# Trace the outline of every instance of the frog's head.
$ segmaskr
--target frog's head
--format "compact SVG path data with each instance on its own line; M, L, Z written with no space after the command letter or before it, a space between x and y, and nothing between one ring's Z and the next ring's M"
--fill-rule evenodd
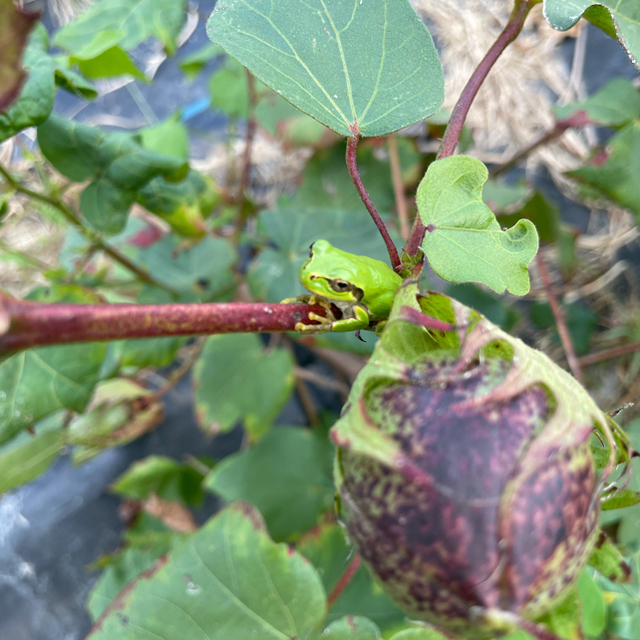
M318 240L310 246L309 257L301 267L299 273L299 280L304 287L311 292L321 297L338 302L359 302L363 296L363 290L350 281L352 266L349 260L352 255L335 248L327 240Z

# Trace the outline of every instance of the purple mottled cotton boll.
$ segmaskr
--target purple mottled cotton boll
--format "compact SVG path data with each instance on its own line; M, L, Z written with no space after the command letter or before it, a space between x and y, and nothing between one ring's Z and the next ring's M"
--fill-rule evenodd
M582 386L542 354L505 333L477 313L440 294L420 295L415 287L405 286L400 292L380 343L356 382L342 416L331 432L338 449L335 468L340 516L351 540L384 589L412 617L468 639L491 638L519 627L536 630L531 624L564 597L584 568L598 534L599 501L604 479L614 467L612 461L602 473L596 467L588 440L595 428L614 452L618 433L616 424L599 410Z

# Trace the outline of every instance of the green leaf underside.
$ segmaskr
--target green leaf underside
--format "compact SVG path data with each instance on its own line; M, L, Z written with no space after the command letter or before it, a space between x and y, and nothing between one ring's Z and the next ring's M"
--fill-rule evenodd
M35 426L35 436L27 432L23 432L9 443L0 448L0 494L8 490L34 479L47 469L61 454L64 443L64 432L62 427L63 417L62 412L46 418Z
M554 29L565 31L572 27L583 15L610 35L615 35L625 49L634 65L638 68L638 60L640 56L640 4L635 0L600 0L596 3L591 0L544 0L544 14L547 21Z
M157 37L171 54L175 51L177 38L182 28L186 15L186 2L182 0L103 0L93 5L75 20L65 26L56 34L55 41L56 45L74 54L86 55L87 50L91 49L92 57L97 56L116 44L128 51L151 37ZM104 32L115 34L115 38L104 39ZM103 43L101 47L95 44L96 39Z
M269 0L220 0L207 24L209 38L220 45L266 84L301 110L342 135L352 136L355 124L362 136L377 136L387 134L432 115L440 106L444 97L442 70L431 36L406 0L384 0L376 2L342 2L286 0L276 3Z
M288 398L293 388L292 358L288 352L282 349L275 349L268 353L263 352L258 335L253 334L238 334L234 335L220 335L209 338L203 352L194 368L195 396L196 411L201 425L208 431L227 431L234 427L240 420L244 420L245 427L255 438L264 435Z
M529 290L529 279L527 267L538 250L538 237L534 226L529 220L523 219L506 231L502 231L493 213L482 201L482 186L487 179L488 173L484 164L477 159L465 156L454 156L432 163L418 189L417 196L417 205L423 224L428 228L422 247L434 272L445 280L455 283L476 281L483 283L500 294L506 290L515 295L525 295Z
M91 396L94 387L97 383L101 364L106 352L106 344L93 343L86 345L70 345L33 349L16 355L0 363L0 444L4 443L39 420L61 409L70 409L74 411L83 411Z
M92 640L147 640L151 638L207 638L211 640L227 640L234 638L265 640L306 640L314 628L320 624L325 612L325 594L316 571L303 557L283 544L277 545L270 541L258 512L247 504L239 503L225 509L170 552L165 563L155 566L151 573L141 576L122 597L109 608L88 636Z
M306 429L291 427L278 427L270 432L263 440L249 450L228 457L213 469L205 481L205 487L230 501L239 499L249 502L258 508L262 514L273 539L279 541L301 534L316 525L321 515L333 506L334 494L332 475L332 448L326 437L322 438Z

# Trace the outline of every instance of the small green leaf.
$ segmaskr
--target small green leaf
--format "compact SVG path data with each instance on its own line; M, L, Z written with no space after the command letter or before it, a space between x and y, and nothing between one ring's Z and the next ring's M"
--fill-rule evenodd
M365 567L361 566L329 612L326 620L327 624L348 615L363 616L371 620L385 633L401 628L405 622L406 616L373 580ZM330 592L342 575L350 559L353 549L346 544L343 530L337 524L325 524L316 528L300 540L296 548L319 570L326 592Z
M605 499L601 502L601 510L610 510L623 508L632 506L640 503L640 492L629 489L621 489Z
M25 77L22 62L22 56L29 33L38 19L38 13L28 13L14 4L13 0L0 0L0 51L2 51L2 63L0 67L0 112L4 110L14 101L18 94Z
M637 178L640 171L640 120L635 120L622 128L608 141L606 150L593 156L586 165L566 174L593 188L603 196L629 209L634 214L636 221L640 221L640 183Z
M272 538L277 541L294 538L316 525L322 515L333 506L334 494L332 475L333 449L327 438L302 428L278 427L252 448L226 458L212 470L205 480L205 487L229 501L239 499L255 505L264 517Z
M636 0L599 0L595 2L591 0L544 0L544 14L548 23L556 30L565 31L572 27L583 16L610 35L618 39L637 68L640 55L640 32L638 25L640 18L640 6Z
M8 444L0 447L0 494L25 483L35 478L45 471L61 454L64 444L64 432L62 426L63 414L56 414L44 419L34 426L35 434L24 432L19 435Z
M515 295L525 295L530 287L527 267L537 252L538 238L535 227L529 220L523 219L510 229L503 231L492 212L482 201L482 187L488 176L487 168L477 159L465 156L453 156L432 163L418 189L417 196L417 205L423 224L428 228L422 246L433 270L442 278L453 283L474 281L484 283L498 293L503 293L507 289Z
M269 539L259 514L253 507L240 503L224 509L200 529L170 551L166 559L133 583L124 598L113 604L87 638L91 640L119 640L130 637L187 638L206 637L210 640L249 639L253 637L259 640L284 640L290 638L306 640L323 619L325 612L325 595L317 572L295 551L282 544L276 545Z
M233 59L226 59L224 67L212 74L209 84L212 105L222 112L229 116L235 116L247 119L249 106L249 97L246 70Z
M538 619L538 622L542 624L559 637L568 640L582 640L582 620L581 602L578 593L578 588L575 586L570 589L566 596L548 612Z
M177 40L186 17L186 2L182 0L155 0L151 3L147 0L101 0L82 13L78 18L61 28L57 33L54 41L56 45L74 55L80 54L86 59L98 56L116 45L127 52L152 37L158 38L163 44L168 54L173 54L177 47Z
M582 616L582 629L585 634L590 637L599 637L605 627L606 619L606 607L602 592L594 580L589 571L583 571L578 581L577 586L579 596L581 604Z
M628 582L631 577L631 570L618 548L605 534L601 532L600 537L593 550L589 559L588 564L609 580L613 582Z
M317 640L381 640L380 632L377 626L369 619L359 616L347 616L332 623L317 635Z
M204 476L193 467L164 456L150 456L135 463L111 485L111 489L116 493L130 499L137 500L145 500L152 494L156 494L164 500L182 502L186 504L201 505L203 499L202 482Z
M142 80L146 80L144 75L120 47L113 46L97 54L93 57L87 59L78 55L70 56L70 60L77 63L78 67L83 74L89 78L96 79L125 75L129 75ZM83 55L91 55L87 53Z
M569 104L556 108L556 117L560 120L565 119L583 110L592 122L611 127L619 127L624 125L640 116L640 94L631 81L623 78L615 78L609 82L597 92L585 100Z
M248 431L256 438L264 435L288 398L293 388L293 362L290 354L285 349L275 349L269 352L263 351L259 337L254 334L231 334L210 337L194 368L195 399L197 416L202 427L209 432L228 431L242 419Z
M192 54L183 58L179 64L187 80L192 81L199 75L212 60L224 54L224 50L220 47L212 43L208 43Z
M158 401L152 401L143 410L136 410L133 405L135 401L150 394L146 389L127 379L117 378L101 383L97 388L88 411L71 422L67 434L68 443L74 445L73 458L75 463L79 464L98 454L104 449L125 444L134 440L155 427L162 418L162 404Z
M155 125L143 128L139 132L142 144L145 148L155 152L172 156L184 161L188 161L190 144L187 130L184 124L179 120L179 116L174 115L160 123Z
M383 0L378 2L326 3L315 0L309 3L287 0L275 4L268 0L257 0L251 4L222 0L215 7L207 26L209 38L219 44L267 85L301 110L342 135L353 136L355 127L364 136L385 135L432 115L441 106L444 96L443 75L435 47L426 28L406 0Z

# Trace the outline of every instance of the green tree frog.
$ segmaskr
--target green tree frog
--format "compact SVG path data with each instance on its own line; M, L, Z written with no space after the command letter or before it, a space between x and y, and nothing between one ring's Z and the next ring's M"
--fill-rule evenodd
M363 256L355 255L333 247L327 240L319 240L310 246L309 257L299 270L299 281L311 294L287 299L282 302L304 302L310 304L321 304L327 311L327 318L310 312L309 319L321 323L316 325L309 325L299 322L294 328L301 333L309 333L359 331L365 329L380 330L388 317L395 292L402 283L402 278L383 262ZM332 304L341 311L341 318L336 318L332 310Z

